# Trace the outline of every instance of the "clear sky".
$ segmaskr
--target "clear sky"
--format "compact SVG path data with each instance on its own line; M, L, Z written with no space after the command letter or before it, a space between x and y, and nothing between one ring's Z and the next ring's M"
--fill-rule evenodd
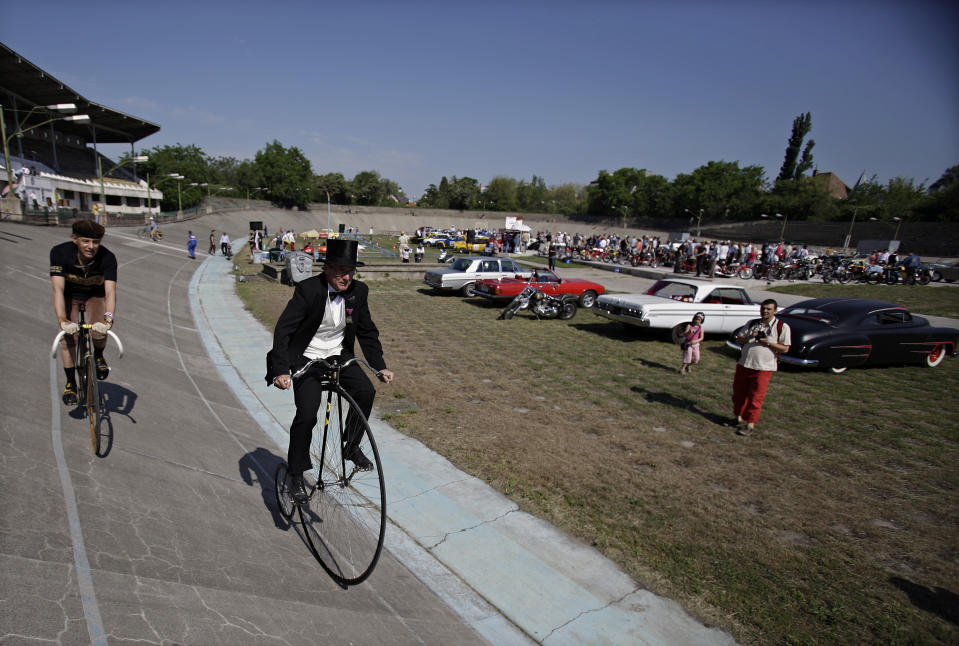
M898 175L932 183L959 158L959 2L915 1L607 2L457 1L363 2L209 0L0 2L0 41L91 100L161 125L162 131L137 145L194 144L210 155L251 158L271 140L302 149L316 173L376 170L415 197L443 176L472 177L484 184L497 175L529 179L534 173L550 184L591 182L601 169L644 168L672 179L714 159L762 166L771 181L778 173L794 117L811 111L815 164L820 171L833 171L851 186L863 171L883 182Z

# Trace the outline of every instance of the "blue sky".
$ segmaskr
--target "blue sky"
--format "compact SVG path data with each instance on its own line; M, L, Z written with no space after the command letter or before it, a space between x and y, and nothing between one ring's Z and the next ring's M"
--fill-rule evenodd
M897 175L931 183L959 160L959 10L949 2L449 2L172 1L162 2L1 2L0 40L87 98L161 125L161 132L141 142L137 149L167 144L196 144L209 155L251 158L271 140L302 149L317 173L377 170L415 198L444 175L470 176L484 183L498 175L529 179L535 173L549 184L588 183L603 169L644 168L672 179L714 159L764 166L768 180L777 175L794 117L811 111L815 165L852 185L863 171L883 182Z

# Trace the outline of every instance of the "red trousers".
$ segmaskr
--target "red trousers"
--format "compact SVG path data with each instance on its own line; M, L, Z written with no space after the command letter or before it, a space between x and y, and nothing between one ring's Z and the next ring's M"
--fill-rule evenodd
M737 363L733 387L733 395L732 395L734 414L749 423L755 423L759 421L762 404L765 396L772 371L763 371L747 368Z

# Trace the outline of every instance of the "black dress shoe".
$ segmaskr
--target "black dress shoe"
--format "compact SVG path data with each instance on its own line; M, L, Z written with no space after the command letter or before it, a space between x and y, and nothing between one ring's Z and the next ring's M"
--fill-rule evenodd
M298 505L305 505L309 500L309 496L306 490L302 474L289 474L290 493L294 503Z
M359 447L348 447L344 452L344 458L347 460L352 461L359 470L364 471L371 471L374 467L373 463L366 457Z

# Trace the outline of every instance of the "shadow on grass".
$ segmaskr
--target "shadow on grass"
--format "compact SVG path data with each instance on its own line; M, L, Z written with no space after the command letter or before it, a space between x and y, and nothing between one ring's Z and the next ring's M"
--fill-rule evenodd
M673 373L677 372L677 366L668 366L664 364L639 357L634 360L641 363L643 367L650 368L654 368L667 371Z
M929 587L917 584L899 577L893 577L889 581L898 588L907 594L913 605L923 610L930 612L955 625L959 625L959 595L949 590L938 587Z
M648 330L595 318L593 314L587 310L581 308L577 314L577 318L583 314L593 317L596 322L580 322L572 323L571 327L581 331L599 335L619 341L632 343L639 342L646 343L655 342L659 343L664 342L671 343L668 330Z
M725 416L700 409L697 403L690 399L667 392L663 391L654 391L638 386L632 386L631 390L641 395L648 401L652 403L659 403L696 414L710 422L718 425L722 425L729 420L729 416Z

